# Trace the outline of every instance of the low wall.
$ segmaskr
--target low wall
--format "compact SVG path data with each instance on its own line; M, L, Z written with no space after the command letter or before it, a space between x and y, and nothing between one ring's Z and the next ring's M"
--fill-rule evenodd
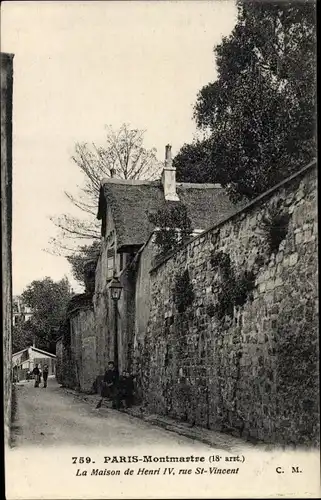
M57 342L56 347L57 364L56 375L58 382L67 387L85 392L91 392L97 375L98 358L97 339L94 310L92 299L92 295L86 293L74 296L69 303L67 313L67 317L65 322L60 329L61 339Z
M72 355L71 344L71 337L70 320L66 319L62 326L61 324L59 334L61 335L60 339L56 342L56 378L59 384L60 384L64 387L72 388L73 389L78 387L76 376L75 365L74 359Z
M62 370L61 383L63 387L74 389L79 389L79 387L76 370L75 365L75 360L72 354L70 345L63 345L62 356Z
M317 254L316 172L315 166L310 166L260 197L236 215L195 239L151 272L150 314L146 334L141 341L141 371L138 381L146 405L150 411L171 416L194 424L251 438L277 443L311 444L318 442L318 383Z
M82 307L73 312L70 318L71 336L71 347L75 364L77 384L79 389L84 392L89 392L93 389L93 384L97 375L97 356L95 322L93 307L86 307L82 306Z
M60 338L56 343L56 379L59 384L63 384L63 345L62 338Z

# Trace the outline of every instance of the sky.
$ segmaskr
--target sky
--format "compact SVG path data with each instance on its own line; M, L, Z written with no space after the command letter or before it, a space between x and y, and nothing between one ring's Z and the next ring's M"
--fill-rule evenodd
M217 76L213 48L225 36L229 35L235 24L236 12L234 1L228 0L197 1L173 1L33 2L3 1L1 7L1 52L14 53L13 138L13 294L20 294L31 281L49 276L56 281L67 275L75 291L82 291L72 278L70 266L65 258L47 253L49 238L57 236L57 231L49 217L62 214L81 215L65 196L65 190L77 195L77 187L85 182L83 176L71 159L76 142L93 142L103 146L105 124L117 129L124 122L135 128L146 130L144 144L146 148L156 147L158 159L163 161L165 145L171 143L174 156L183 144L192 140L197 128L191 116L198 91Z

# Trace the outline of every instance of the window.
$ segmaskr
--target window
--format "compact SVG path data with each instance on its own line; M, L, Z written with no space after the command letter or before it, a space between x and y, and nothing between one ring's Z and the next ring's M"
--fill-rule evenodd
M115 260L115 252L114 248L111 248L107 250L107 278L112 278L114 274Z
M122 271L125 266L125 255L124 253L120 253L119 258L119 270Z

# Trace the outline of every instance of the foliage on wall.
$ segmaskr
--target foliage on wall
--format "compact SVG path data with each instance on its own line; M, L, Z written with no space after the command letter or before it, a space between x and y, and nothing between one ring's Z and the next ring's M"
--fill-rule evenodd
M71 346L71 334L69 320L67 320L60 328L60 332L62 335L62 342L64 347L66 348L70 348Z
M192 225L186 209L185 205L176 202L172 205L168 203L166 207L159 210L154 214L149 214L149 220L158 229L156 233L155 243L159 249L160 255L165 255L173 251L189 240L192 233Z
M319 436L318 379L318 336L317 332L318 328L316 321L303 322L299 326L289 322L287 324L279 322L276 334L278 397L282 404L286 414L290 415L294 408L297 413L303 416L304 424L300 431L300 444L311 444L311 435L316 438L317 443L319 443ZM309 298L305 307L311 314L311 318L314 317L314 305ZM288 401L285 395L290 390L293 394L300 395ZM313 332L313 335L306 335L306 331Z
M194 300L194 295L193 286L191 282L188 269L185 269L182 275L178 274L176 275L175 279L174 298L174 302L179 313L183 313L187 308L191 306Z
M269 214L262 220L262 228L265 234L269 247L269 251L270 255L277 252L281 243L285 238L287 234L288 230L289 222L291 218L291 214L284 212L277 206L271 209Z
M93 261L97 262L99 255L101 244L100 240L94 240L93 244L87 245L82 245L75 251L70 255L66 257L68 262L71 266L71 271L75 280L84 285L86 281L85 266L88 262Z
M211 317L215 316L216 309L214 305L212 304L211 304L207 306L207 311L206 309L207 314Z
M231 263L229 255L223 252L216 253L212 253L211 260L212 268L217 268L219 271L223 279L223 285L218 292L218 298L215 310L212 308L208 308L208 313L211 317L215 314L221 320L226 316L232 317L234 312L234 307L241 306L250 298L255 285L255 276L253 271L236 272Z

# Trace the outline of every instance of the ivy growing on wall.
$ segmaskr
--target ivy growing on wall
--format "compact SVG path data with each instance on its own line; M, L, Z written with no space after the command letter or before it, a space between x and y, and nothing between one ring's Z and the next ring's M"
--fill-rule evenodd
M252 292L255 286L255 276L252 271L236 272L231 263L229 255L223 252L219 252L217 253L212 253L211 260L212 268L217 268L220 272L223 279L223 285L219 291L217 304L215 309L211 308L208 311L211 316L215 314L220 320L227 316L233 317L234 307L244 305L247 300L252 297Z
M229 278L231 271L231 265L230 256L227 254L223 252L217 252L219 253L212 252L211 257L211 265L212 269L216 268L220 268L219 269L222 274L224 278Z
M188 269L186 269L181 275L177 274L175 278L174 298L174 302L179 313L183 313L187 308L191 306L194 300L194 295L193 286L191 282Z
M277 253L281 243L286 237L291 216L288 212L284 212L277 206L270 209L270 211L267 216L263 218L262 222L263 230L266 236L267 241L269 246L269 254Z
M186 209L185 205L176 202L173 204L169 203L163 208L159 210L154 214L153 213L149 214L149 220L154 226L158 228L156 233L155 242L159 250L159 254L163 256L173 251L190 239L192 232L192 225Z
M62 340L63 346L66 348L70 348L71 344L71 334L69 321L68 320L61 326Z
M208 305L206 311L209 316L212 317L215 315L216 311L216 309L214 305L213 304L209 304L211 305Z

